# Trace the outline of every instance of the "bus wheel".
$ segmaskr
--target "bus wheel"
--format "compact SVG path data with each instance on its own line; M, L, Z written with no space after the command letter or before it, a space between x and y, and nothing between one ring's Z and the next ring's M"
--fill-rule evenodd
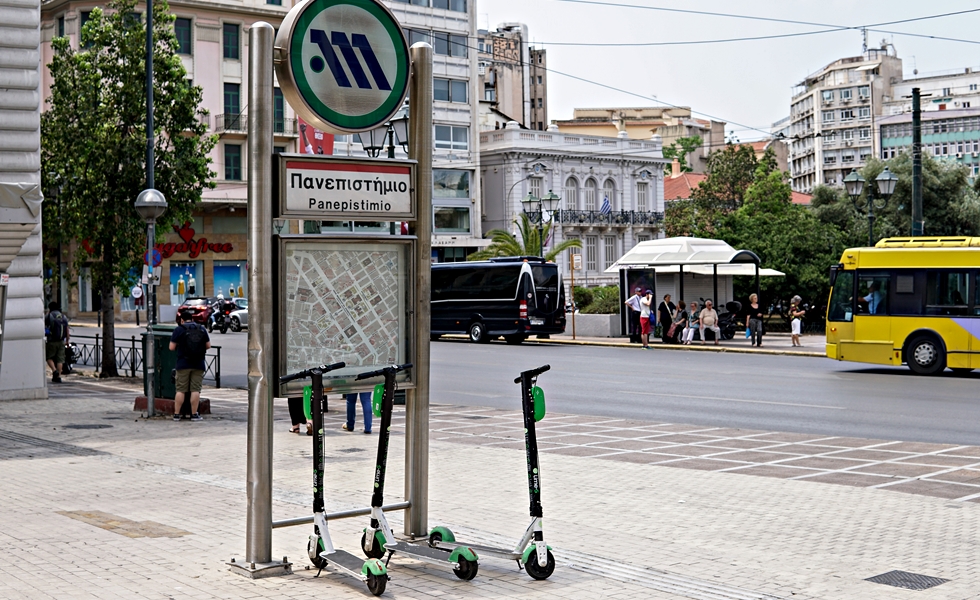
M481 343L489 342L489 338L486 326L481 322L475 322L470 325L468 332L469 338L472 342Z
M927 335L918 335L908 343L906 352L907 364L914 373L922 375L932 375L942 372L946 366L945 350L935 337Z

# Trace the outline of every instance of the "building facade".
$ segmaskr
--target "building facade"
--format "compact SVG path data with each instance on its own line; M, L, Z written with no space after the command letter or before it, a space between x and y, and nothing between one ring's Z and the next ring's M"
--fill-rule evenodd
M662 141L656 136L644 141L620 137L587 136L560 132L554 125L545 132L522 130L515 121L503 129L481 133L481 168L483 172L485 206L484 229L496 228L516 232L515 222L523 210L521 200L529 194L539 198L550 191L562 197L559 210L544 219L553 223L551 240L546 240L544 251L567 239L582 240L583 270L575 275L585 285L618 285L618 277L602 272L638 242L662 237L664 189L663 175L666 162L662 156ZM569 272L568 252L557 258L562 267L567 284Z
M922 152L940 160L952 161L967 167L974 178L980 175L980 107L970 107L957 109L923 111L921 118ZM881 159L890 159L905 151L910 151L912 144L912 116L910 112L882 117L880 123Z
M696 172L705 172L708 155L725 144L724 133L726 123L693 118L690 107L607 108L574 109L572 119L554 121L562 133L618 137L623 131L629 139L648 140L655 134L660 136L665 146L669 146L681 138L699 137L703 140L701 147L694 150L686 156L686 164Z
M478 87L481 102L480 130L500 129L512 120L529 129L543 130L548 126L547 113L547 73L546 50L529 46L527 25L517 23L503 23L494 31L478 30Z
M843 179L851 170L861 168L878 150L875 121L883 114L882 107L894 98L894 86L902 80L902 62L891 45L876 49L869 49L862 55L839 59L811 75L796 86L791 102L789 136L789 161L792 187L795 191L809 193L817 184L842 185Z

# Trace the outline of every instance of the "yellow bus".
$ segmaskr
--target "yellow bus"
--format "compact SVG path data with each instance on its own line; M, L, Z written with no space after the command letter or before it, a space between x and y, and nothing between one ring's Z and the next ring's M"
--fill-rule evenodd
M873 247L847 249L843 254L840 263L831 268L831 289L827 312L826 335L826 355L831 359L897 366L905 364L915 373L928 375L940 373L948 367L955 372L966 373L980 367L980 237L908 237L883 239Z

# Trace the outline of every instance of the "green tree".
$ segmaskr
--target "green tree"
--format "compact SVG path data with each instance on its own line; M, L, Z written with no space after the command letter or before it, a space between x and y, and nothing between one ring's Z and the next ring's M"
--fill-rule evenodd
M690 172L693 170L687 163L687 155L693 152L702 146L704 140L699 136L693 136L680 138L669 145L664 147L662 151L664 158L671 161L676 158L678 160L681 172ZM665 175L670 175L672 171L671 163L669 163L664 167Z
M494 229L488 232L487 236L492 240L491 244L484 249L469 255L467 260L484 260L495 257L518 256L538 256L541 248L539 232L536 226L532 224L526 214L521 213L519 219L515 221L519 229L520 239L506 230L500 229ZM554 261L559 254L570 247L582 248L581 240L565 240L555 246L543 256L547 261ZM547 240L553 223L547 223L543 229L543 239Z
M60 207L45 203L44 213L46 242L74 242L74 261L68 268L76 273L84 266L90 267L93 289L100 295L104 338L101 377L118 376L114 353L114 288L128 289L134 282L146 247L145 225L132 206L145 184L145 23L136 16L136 0L113 0L104 9L95 7L82 30L79 50L72 49L67 37L53 39L54 57L49 67L53 83L47 109L41 118L43 188L60 187ZM188 219L203 190L211 185L207 154L215 143L200 118L201 88L191 84L179 57L173 26L174 19L165 0L154 2L154 84L155 186L169 201L169 209L158 223L158 231Z

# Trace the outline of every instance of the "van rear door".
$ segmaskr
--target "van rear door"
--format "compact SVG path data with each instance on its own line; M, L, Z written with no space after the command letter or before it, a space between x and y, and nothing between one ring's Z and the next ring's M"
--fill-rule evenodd
M535 292L533 309L529 311L532 326L553 326L558 324L555 318L560 317L564 321L564 310L563 293L558 266L552 262L544 264L531 264L530 268L533 276Z

